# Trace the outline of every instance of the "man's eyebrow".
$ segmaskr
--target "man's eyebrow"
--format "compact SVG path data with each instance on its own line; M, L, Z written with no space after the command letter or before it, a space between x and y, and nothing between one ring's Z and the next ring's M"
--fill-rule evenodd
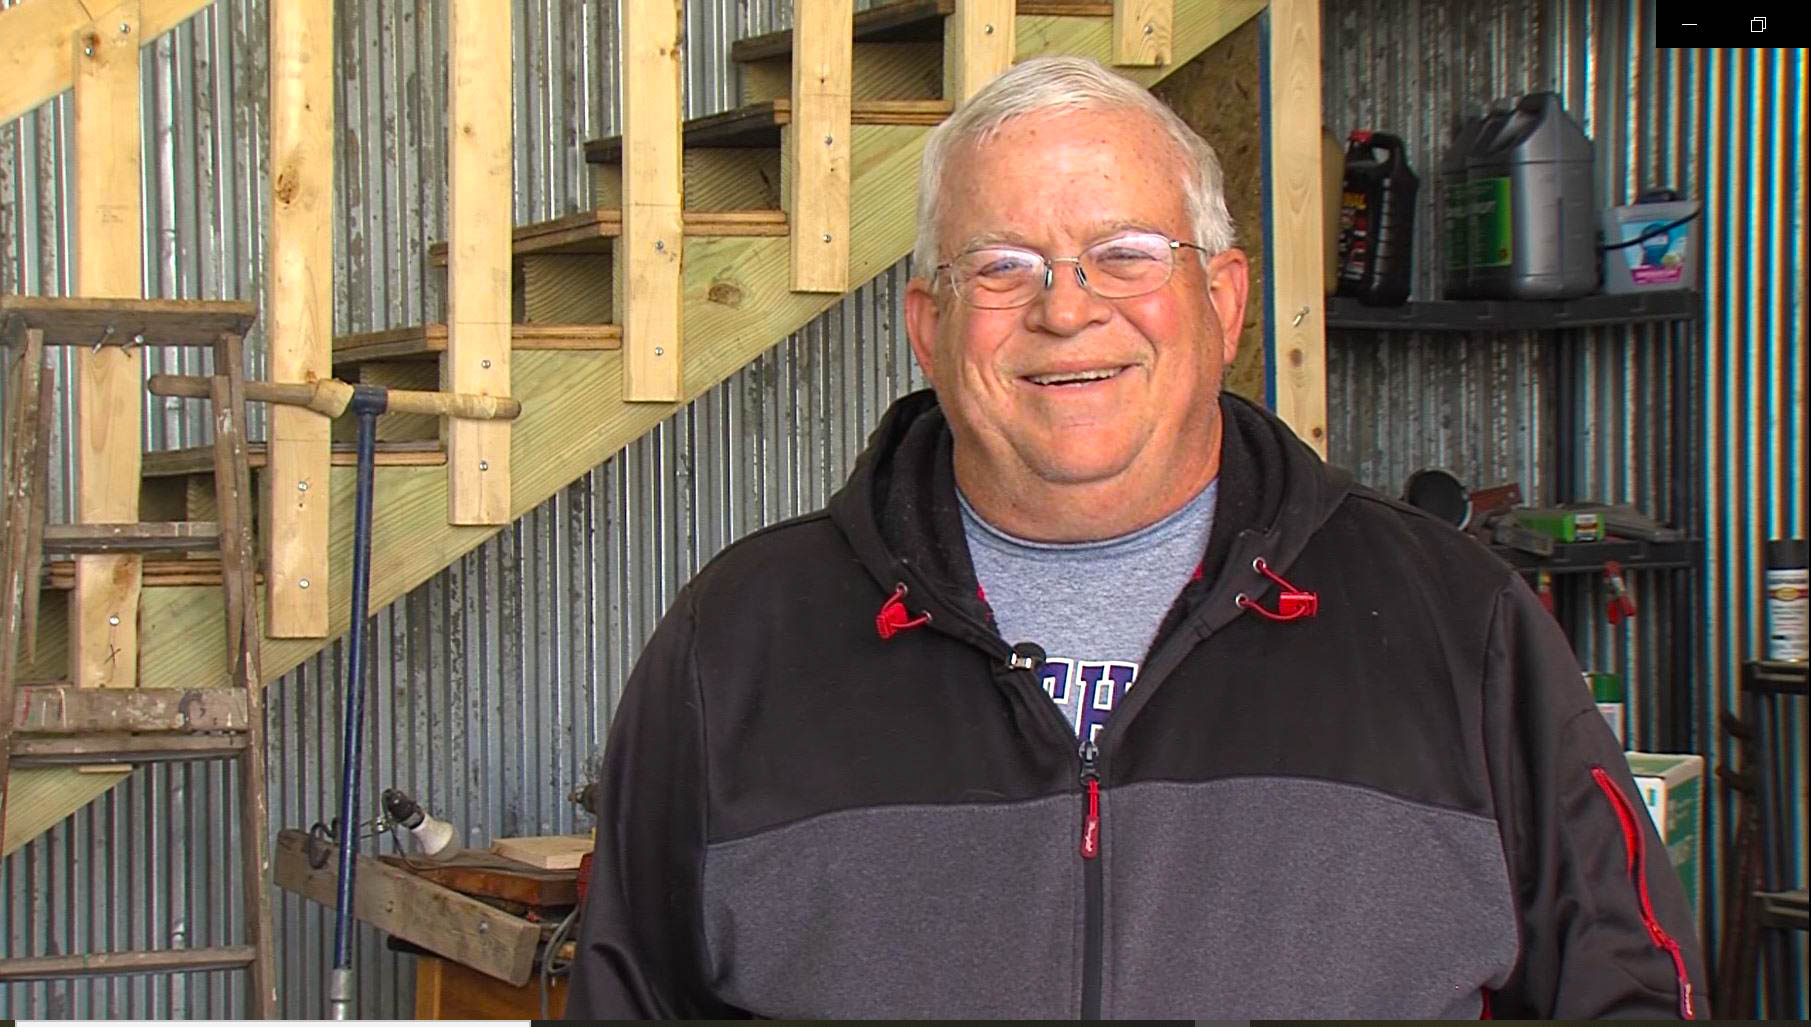
M1024 237L1018 233L1005 230L996 230L976 234L964 240L955 252L964 253L979 248L995 246L1009 246L1036 251L1036 247L1025 241ZM1145 232L1162 234L1162 230L1148 222L1123 220L1099 223L1087 234L1090 244L1129 232Z

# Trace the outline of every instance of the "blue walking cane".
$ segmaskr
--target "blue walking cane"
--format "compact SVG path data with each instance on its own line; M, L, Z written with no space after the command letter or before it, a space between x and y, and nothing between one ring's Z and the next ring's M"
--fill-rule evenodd
M348 412L357 418L357 452L351 605L346 650L348 664L342 742L342 773L338 818L339 851L333 967L329 987L329 1014L334 1020L352 1019L353 987L351 951L359 818L354 815L360 779L365 696L363 665L364 633L369 614L369 584L372 535L372 506L377 416L390 411L484 420L513 420L522 410L519 401L505 397L400 390L322 379L310 384L247 382L245 388L246 399L304 407L334 419ZM148 383L148 391L155 395L207 396L208 378L155 374Z

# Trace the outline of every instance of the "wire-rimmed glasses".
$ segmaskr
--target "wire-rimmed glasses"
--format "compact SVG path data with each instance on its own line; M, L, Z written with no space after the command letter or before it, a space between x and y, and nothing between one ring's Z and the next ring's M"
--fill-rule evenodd
M1178 248L1186 247L1207 252L1203 247L1156 233L1137 232L1118 235L1092 244L1075 257L1047 257L1036 251L1014 246L988 245L971 249L936 267L936 273L947 273L954 291L965 302L982 309L1008 309L1023 306L1054 285L1056 264L1073 263L1078 284L1102 299L1125 299L1147 294L1164 286L1174 274Z

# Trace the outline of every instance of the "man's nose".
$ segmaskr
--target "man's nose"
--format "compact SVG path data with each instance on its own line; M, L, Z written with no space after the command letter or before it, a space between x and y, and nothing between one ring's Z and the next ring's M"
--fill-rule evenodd
M1051 284L1034 299L1027 313L1032 328L1060 335L1075 334L1090 325L1111 318L1111 306L1087 288L1080 263L1075 261L1052 262L1050 274Z

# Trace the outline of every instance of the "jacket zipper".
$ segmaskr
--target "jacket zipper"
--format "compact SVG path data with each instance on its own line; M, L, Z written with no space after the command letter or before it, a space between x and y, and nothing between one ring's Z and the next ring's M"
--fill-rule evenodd
M1081 1019L1100 1019L1104 928L1102 867L1099 857L1101 845L1100 786L1097 762L1099 753L1095 743L1089 740L1080 746L1080 779L1085 795L1085 806L1080 843L1080 853L1084 866L1084 939Z
M1679 997L1679 1008L1682 1018L1690 1020L1694 1017L1692 986L1680 947L1659 922L1653 911L1646 881L1646 837L1631 803L1604 768L1595 765L1590 772L1598 786L1608 799L1618 818L1625 844L1626 868L1637 891L1642 920L1655 946L1670 956L1674 967Z

